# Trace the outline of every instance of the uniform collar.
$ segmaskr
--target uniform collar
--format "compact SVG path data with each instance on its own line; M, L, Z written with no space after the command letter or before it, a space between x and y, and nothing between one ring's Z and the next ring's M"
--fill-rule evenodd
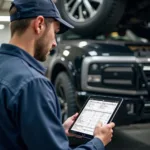
M16 46L9 44L2 44L0 49L0 53L2 53L10 55L16 56L24 60L25 61L31 66L39 72L44 75L46 71L46 69L33 57L27 53L27 52L20 48Z

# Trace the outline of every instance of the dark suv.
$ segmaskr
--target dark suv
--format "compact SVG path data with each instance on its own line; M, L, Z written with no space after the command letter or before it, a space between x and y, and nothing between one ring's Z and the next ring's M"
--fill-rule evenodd
M54 0L63 18L69 22L75 27L73 31L83 36L84 37L89 37L95 35L103 34L108 33L115 31L122 32L128 29L132 30L134 32L140 36L150 39L150 28L149 24L150 20L150 1L148 0Z
M49 57L45 63L48 69L47 76L52 82L55 85L57 94L61 105L62 113L63 120L77 111L82 107L86 99L91 95L97 95L110 96L121 97L125 100L122 108L122 112L119 115L119 124L128 124L138 122L142 122L150 119L150 95L149 97L150 89L150 44L140 41L144 39L142 39L138 42L130 41L132 40L125 36L117 38L116 33L111 34L111 36L100 36L93 39L80 39L80 37L74 34L67 33L62 36L64 37L59 37L60 41L56 49L52 51ZM114 40L114 37L118 39ZM113 39L111 39L113 34Z

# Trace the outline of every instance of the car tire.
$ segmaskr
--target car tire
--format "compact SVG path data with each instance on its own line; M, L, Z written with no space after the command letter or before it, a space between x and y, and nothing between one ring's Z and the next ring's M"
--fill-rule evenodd
M62 111L62 120L63 122L69 117L76 113L78 111L75 99L75 90L73 85L69 77L66 72L60 72L57 76L55 82L55 86L57 95L60 102L61 107Z
M101 0L102 2L103 3L98 2L97 0L97 3L99 3L99 7L95 10L97 5L95 4L94 6L94 2L87 0L68 0L58 0L56 4L63 18L70 23L75 27L73 30L75 32L85 37L95 36L98 34L103 33L107 33L113 31L113 30L120 20L123 15L126 5L126 0ZM84 2L84 1L87 3L86 5L92 4L90 5L93 6L94 13L90 13L93 15L91 15L92 17L82 19L78 19L82 17L72 16L71 11L76 2L76 5L79 1L81 3L79 4L78 5L78 10L85 5ZM74 5L72 5L72 8L71 7L70 5L68 5L70 1L74 2ZM84 12L82 10L82 16ZM88 14L88 10L87 13L85 14Z
M55 85L56 91L58 98L60 101L61 108L62 108L62 105L63 101L62 103L63 98L65 100L64 101L67 105L67 109L68 107L66 114L67 112L66 117L63 117L63 112L62 113L62 121L63 123L66 119L74 114L79 111L77 107L77 105L75 99L75 89L69 77L66 72L60 72L57 76L55 81ZM69 137L69 143L71 147L79 145L84 143L88 141L85 139L80 139L72 137ZM59 90L62 90L63 88L63 93L62 92L61 95ZM60 96L62 96L61 101L60 99ZM65 99L62 97L64 96L65 98ZM64 93L64 95L62 94ZM63 111L65 110L61 110Z

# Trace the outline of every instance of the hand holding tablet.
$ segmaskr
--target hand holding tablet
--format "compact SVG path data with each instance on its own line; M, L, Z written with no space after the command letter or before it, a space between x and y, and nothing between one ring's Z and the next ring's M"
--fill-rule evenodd
M111 122L112 123L106 124L108 125L103 125L100 123L97 124L94 130L94 137L99 138L102 142L104 145L105 146L110 142L111 142L113 135L113 129L115 126L115 124Z
M83 137L91 139L94 135L95 137L95 128L98 122L100 122L104 125L103 126L98 128L100 128L100 130L99 132L103 132L101 130L104 130L110 134L112 132L108 130L109 126L111 131L114 125L115 124L107 124L110 123L112 121L115 116L121 105L123 100L121 98L111 97L95 96L91 96L87 101L83 108L80 112L78 117L71 127L69 131L71 133L76 134Z

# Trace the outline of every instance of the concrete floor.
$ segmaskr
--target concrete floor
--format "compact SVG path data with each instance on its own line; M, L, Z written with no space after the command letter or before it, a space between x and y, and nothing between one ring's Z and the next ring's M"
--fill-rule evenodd
M139 124L137 125L133 125L121 127L116 128L114 132L114 137L112 141L106 148L106 150L150 150L150 124Z
M137 125L124 126L115 128L114 132L114 136L111 143L108 144L108 146L106 146L106 150L150 150L150 124L135 124ZM80 139L80 141L82 141L80 144L83 144L83 142L86 143ZM75 145L71 148L75 148L77 145L75 147Z

